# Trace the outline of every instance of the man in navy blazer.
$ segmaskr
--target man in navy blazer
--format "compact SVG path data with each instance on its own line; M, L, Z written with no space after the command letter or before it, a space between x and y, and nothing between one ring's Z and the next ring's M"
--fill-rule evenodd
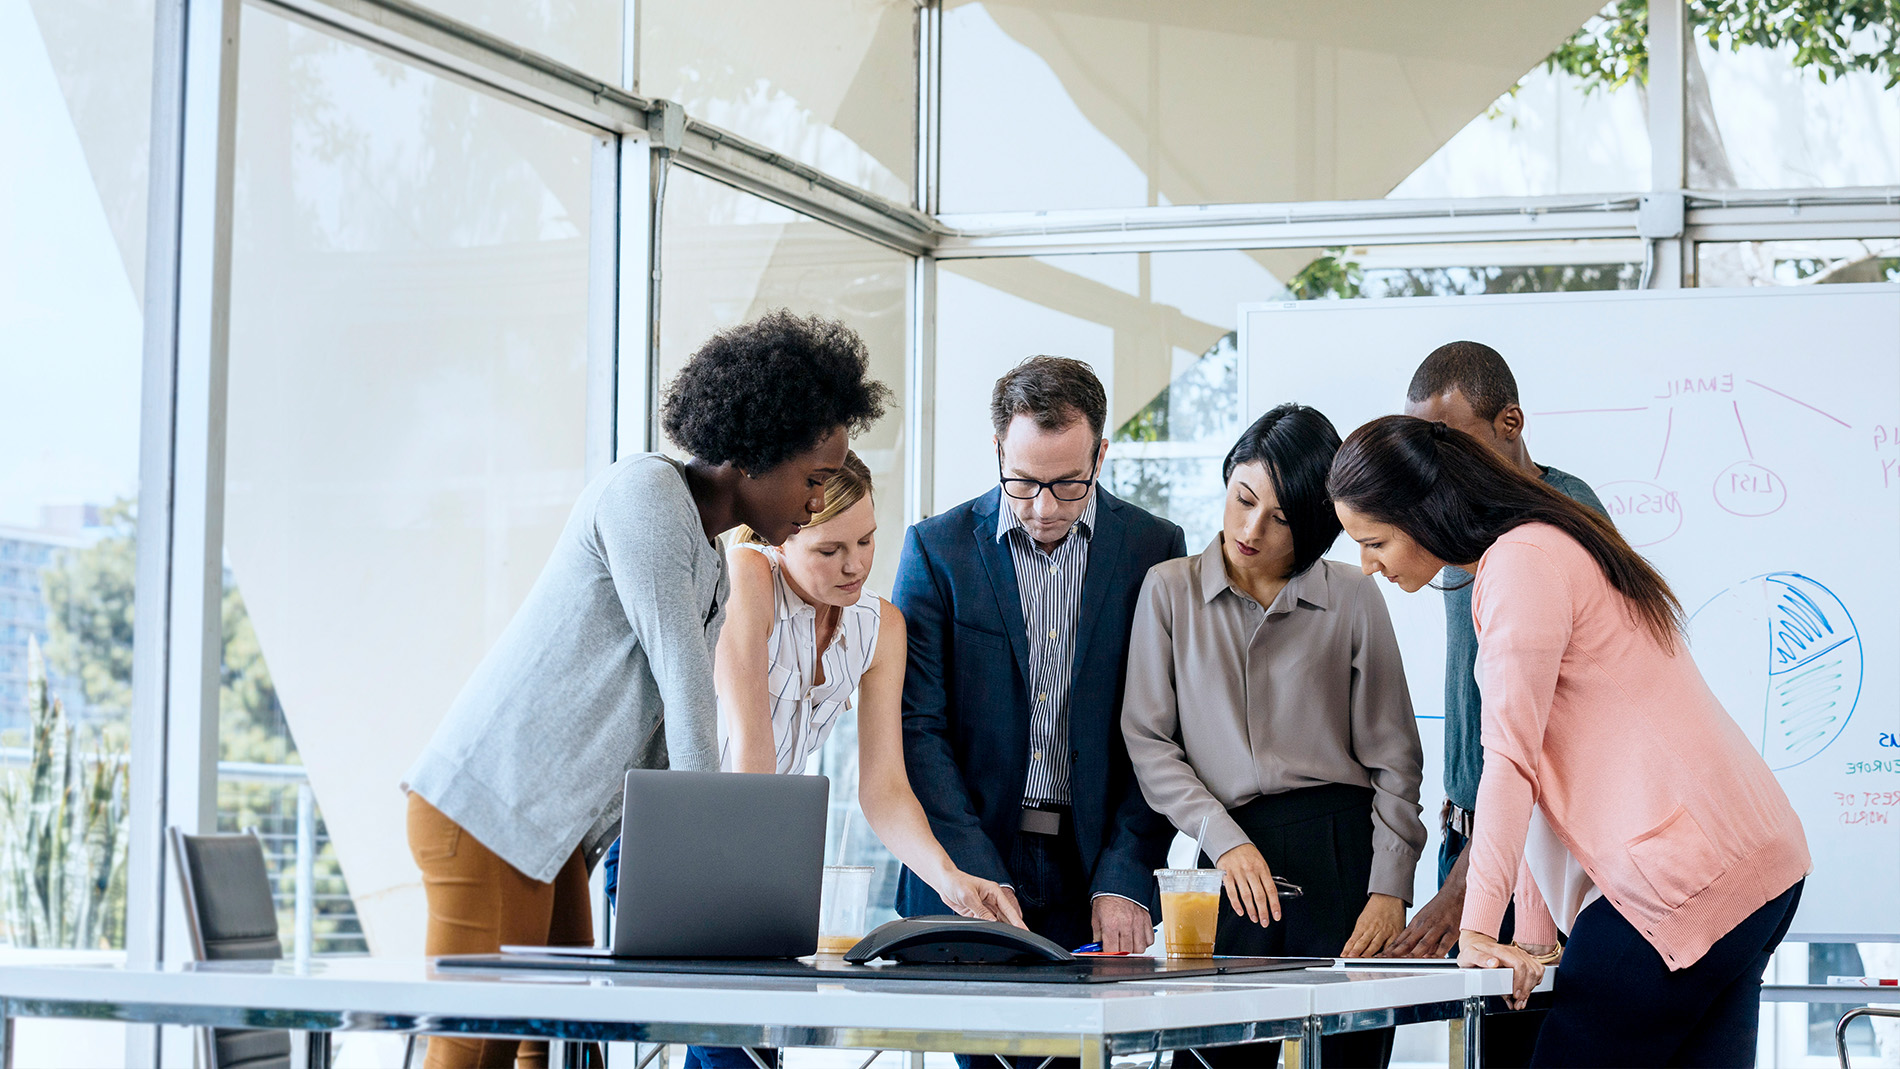
M1120 728L1126 653L1138 593L1150 566L1186 554L1181 528L1104 492L1097 484L1105 448L1106 392L1087 364L1063 358L1033 357L999 380L991 397L1000 486L908 529L892 599L907 619L909 655L903 695L904 753L910 781L939 841L959 868L1010 888L1030 929L1072 949L1097 941L1105 951L1142 952L1152 942L1153 869L1164 865L1174 829L1148 807L1135 780ZM928 885L906 869L901 878L896 908L908 917L949 912Z

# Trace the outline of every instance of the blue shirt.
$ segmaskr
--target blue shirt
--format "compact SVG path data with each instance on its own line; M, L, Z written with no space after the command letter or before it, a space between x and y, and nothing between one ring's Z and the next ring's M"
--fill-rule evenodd
M1481 736L1481 697L1475 673L1478 645L1472 614L1470 573L1450 566L1441 573L1447 622L1445 688L1445 762L1444 781L1447 799L1466 811L1474 811L1484 758ZM1607 516L1607 511L1591 488L1579 478L1554 468L1542 467L1542 480L1557 490Z

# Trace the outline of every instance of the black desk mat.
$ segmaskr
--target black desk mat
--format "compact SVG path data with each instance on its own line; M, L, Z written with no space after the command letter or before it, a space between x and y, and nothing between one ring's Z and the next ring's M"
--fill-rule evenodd
M570 971L823 979L893 979L988 982L1088 984L1135 980L1176 979L1279 971L1331 966L1333 958L1223 957L1184 959L1157 957L1083 956L1073 961L1023 964L923 963L853 965L836 958L774 959L634 959L587 955L492 954L440 956L434 962L443 969L565 970Z

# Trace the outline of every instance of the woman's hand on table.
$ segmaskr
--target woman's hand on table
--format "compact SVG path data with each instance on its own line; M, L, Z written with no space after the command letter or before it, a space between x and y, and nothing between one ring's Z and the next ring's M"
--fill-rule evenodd
M1505 999L1512 1009L1525 1009L1530 993L1542 980L1546 967L1533 955L1514 945L1501 944L1497 940L1466 928L1460 932L1458 963L1463 968L1510 968L1514 975L1513 990Z
M1373 892L1357 919L1354 929L1339 956L1349 958L1366 958L1378 953L1405 927L1405 908L1403 900L1393 896Z
M1224 886L1235 911L1263 927L1282 918L1279 896L1271 871L1259 849L1251 843L1245 843L1227 850L1216 860L1216 866L1222 873Z
M985 920L999 920L1018 927L1026 927L1015 896L997 883L970 875L959 870L953 870L943 879L943 886L937 889L946 906L960 915Z

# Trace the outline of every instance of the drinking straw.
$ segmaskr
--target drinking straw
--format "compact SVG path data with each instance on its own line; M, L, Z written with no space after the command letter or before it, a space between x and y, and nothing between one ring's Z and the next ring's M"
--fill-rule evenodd
M1199 868L1206 833L1211 815L1203 817L1200 825L1195 844L1194 867Z

